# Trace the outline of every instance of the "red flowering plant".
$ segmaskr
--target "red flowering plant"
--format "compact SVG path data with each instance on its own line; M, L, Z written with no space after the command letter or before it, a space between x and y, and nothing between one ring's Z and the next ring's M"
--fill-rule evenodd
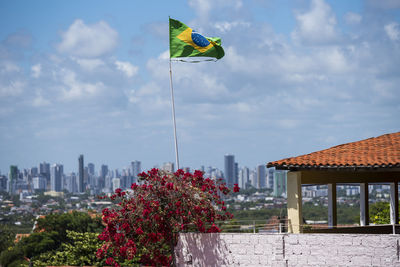
M156 266L167 266L173 264L173 249L177 242L177 233L191 231L206 233L221 232L216 221L223 221L234 217L227 211L221 196L227 194L231 191L221 180L215 181L209 178L204 178L202 171L195 171L194 174L180 170L174 173L167 172L156 169L152 169L146 173L142 172L139 176L141 184L132 183L131 190L125 192L118 188L110 198L118 203L114 209L103 209L103 220L106 226L98 238L106 242L97 252L97 256L106 260L106 264L114 266L120 266L120 264L137 263ZM239 191L237 185L234 190Z

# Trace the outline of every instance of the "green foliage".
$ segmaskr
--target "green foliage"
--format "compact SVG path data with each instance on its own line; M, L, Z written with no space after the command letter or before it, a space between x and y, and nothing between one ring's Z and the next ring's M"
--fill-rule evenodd
M9 249L3 251L0 255L0 265L4 267L19 266L23 266L22 263L24 262L23 257L23 253L21 250L14 248L10 247Z
M27 237L23 238L17 243L17 248L24 252L24 256L30 258L45 252L51 250L60 246L61 242L59 239L59 235L56 231L47 232L34 233Z
M52 214L38 220L38 227L36 232L27 237L23 238L16 244L12 244L0 256L0 264L3 266L21 266L25 265L24 256L38 262L38 266L47 266L39 264L55 265L54 262L62 262L62 265L92 265L96 263L95 259L97 250L100 243L96 236L103 228L100 218L91 218L87 213L77 212L62 214ZM0 240L7 240L6 235L1 235Z
M376 202L378 203L371 204L370 207L370 219L371 223L376 224L390 224L390 206L388 202Z
M105 264L101 261L96 258L96 254L97 250L101 247L102 243L97 237L99 235L95 233L80 233L72 231L67 230L68 243L63 243L58 251L51 251L41 254L37 259L33 261L33 266L40 266L57 265L55 266L68 265L77 266L92 265L101 266Z
M67 230L78 232L102 232L103 226L101 222L101 218L96 218L92 219L87 213L84 213L75 211L71 213L59 214L52 214L48 215L44 218L40 218L38 221L37 228L43 230L47 232L56 231L59 235L58 239L62 242L67 239Z
M0 225L0 253L5 250L12 246L15 235L15 234L8 226Z

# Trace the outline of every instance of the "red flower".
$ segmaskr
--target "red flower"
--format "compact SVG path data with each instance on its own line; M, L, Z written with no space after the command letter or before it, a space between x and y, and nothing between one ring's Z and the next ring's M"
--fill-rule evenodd
M111 265L115 263L114 259L112 257L108 257L110 258L107 258L106 262L104 262L108 265Z
M144 233L142 229L140 227L136 229L136 234L140 235Z
M234 184L233 192L239 192L240 188L238 185L239 184Z

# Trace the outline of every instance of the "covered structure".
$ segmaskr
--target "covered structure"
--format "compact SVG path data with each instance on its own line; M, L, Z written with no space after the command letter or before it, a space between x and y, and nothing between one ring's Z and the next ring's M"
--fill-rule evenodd
M274 167L280 170L288 170L287 179L287 202L289 225L289 232L295 233L299 233L303 232L302 202L302 185L311 185L328 184L328 225L336 232L340 231L349 232L386 232L382 227L377 231L376 227L365 227L369 225L368 185L372 183L385 184L390 184L390 211L391 225L399 224L398 194L398 183L400 180L400 132L399 132L336 146L323 150L304 155L284 159L267 163L267 167ZM336 186L339 184L360 184L360 226L366 226L361 229L336 229L337 223L336 196Z

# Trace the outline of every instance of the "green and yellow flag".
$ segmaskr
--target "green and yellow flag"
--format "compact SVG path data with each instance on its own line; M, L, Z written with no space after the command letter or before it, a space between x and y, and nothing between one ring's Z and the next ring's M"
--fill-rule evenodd
M221 45L221 39L217 37L212 38L208 37L205 37L198 33L194 31L183 23L179 21L169 18L170 36L170 58L189 57L210 57L218 59L222 58L224 55L224 51Z

